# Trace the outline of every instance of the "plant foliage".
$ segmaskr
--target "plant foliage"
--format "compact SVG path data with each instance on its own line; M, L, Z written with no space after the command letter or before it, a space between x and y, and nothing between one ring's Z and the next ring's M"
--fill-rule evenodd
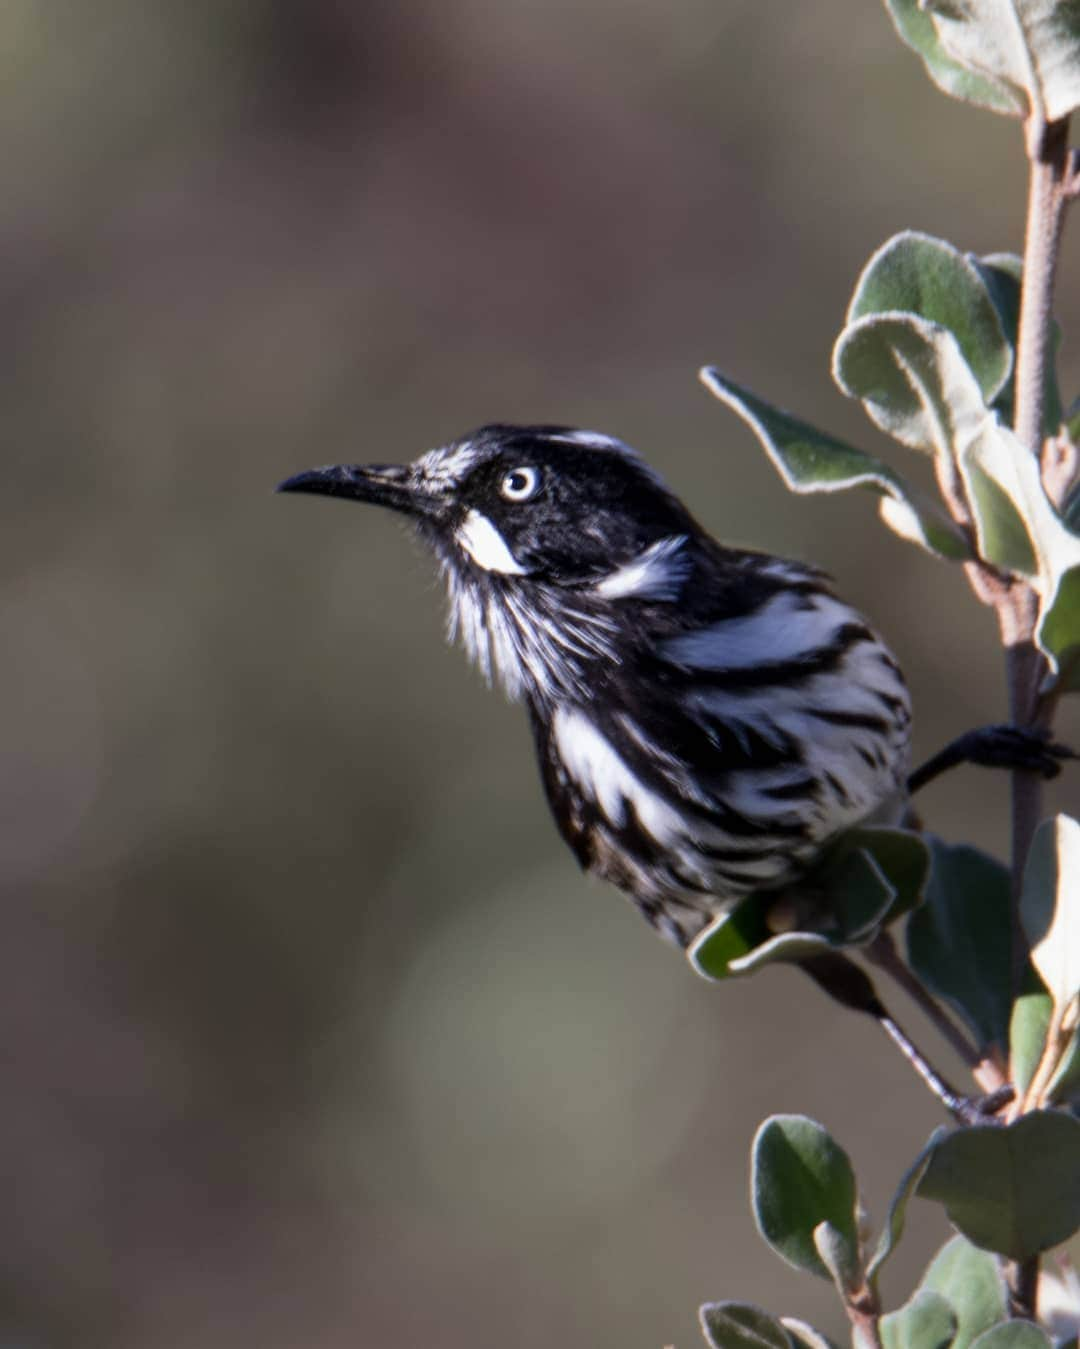
M797 898L752 894L714 922L690 949L691 963L706 978L728 981L776 963L830 970L860 949L887 969L886 928L907 916L907 962L897 974L945 1024L942 1002L963 1025L971 1062L1013 1092L1007 1109L936 1131L902 1177L877 1237L868 1236L851 1159L821 1124L796 1114L769 1118L753 1143L751 1193L755 1221L764 1240L788 1265L833 1283L860 1349L1043 1349L1055 1342L1037 1320L1039 1257L1080 1230L1080 1044L1080 822L1060 814L1017 843L1015 888L1006 865L968 845L952 844L914 829L856 829L824 858ZM1023 121L1032 182L1031 212L1025 260L1003 252L981 258L927 234L903 230L876 250L857 280L831 359L835 382L899 448L929 457L942 500L915 491L900 469L764 400L713 367L701 371L706 388L747 423L789 489L800 494L868 490L887 528L947 563L963 563L978 598L997 609L1006 640L1029 647L1037 678L1026 703L1013 699L1028 723L1048 727L1058 698L1080 689L1080 458L1074 439L1080 418L1066 419L1052 360L1060 337L1050 313L1056 243L1065 206L1080 192L1080 172L1067 150L1068 118L1080 103L1080 4L1075 0L884 0L892 22L941 90L977 106ZM955 1231L901 1307L883 1307L878 1276L903 1236L909 1204L915 1197L941 1205ZM701 1308L706 1341L726 1349L827 1349L820 1331L744 1303L719 1301ZM1023 409L1035 396L1035 429L1025 441ZM1074 1328L1080 1325L1080 1279L1072 1274ZM1050 460L1074 465L1064 481L1047 470ZM877 995L869 991L847 1004L872 1011ZM1020 601L1028 604L1029 628L1016 632Z

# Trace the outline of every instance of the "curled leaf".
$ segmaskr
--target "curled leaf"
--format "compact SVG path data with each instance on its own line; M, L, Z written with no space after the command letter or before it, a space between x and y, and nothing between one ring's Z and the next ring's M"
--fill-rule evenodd
M951 332L987 403L994 401L1012 371L1013 355L988 278L989 268L981 268L977 261L943 240L915 231L904 231L886 242L869 260L860 277L846 316L848 325L868 315L906 313L920 317Z
M1021 921L1031 949L1031 958L1056 1005L1064 1009L1080 995L1080 823L1068 816L1060 814L1039 826L1031 846L1024 874L1021 901Z
M1004 97L1010 97L1021 116L1030 112L1043 121L1055 121L1069 115L1080 103L1080 11L1073 0L921 0L922 8L929 13L944 52L954 62L994 85Z
M921 56L931 79L945 92L959 99L1006 115L1023 116L1023 105L1013 91L971 70L949 55L930 15L918 0L886 0L886 6L901 39Z
M966 559L972 555L964 535L936 504L921 495L884 463L756 397L709 366L700 371L703 384L750 426L789 490L801 494L828 493L858 487L867 488L880 497L879 515L895 533L937 555L949 559Z

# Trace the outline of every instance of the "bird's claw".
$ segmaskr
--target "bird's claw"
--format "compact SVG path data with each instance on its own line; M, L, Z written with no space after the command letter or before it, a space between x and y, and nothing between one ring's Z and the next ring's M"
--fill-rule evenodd
M1078 754L1069 747L1051 739L1047 731L1035 728L1022 728L1010 725L992 725L968 732L966 750L967 761L983 766L1035 772L1048 779L1058 776L1065 761L1080 758Z
M1003 1123L998 1117L999 1112L1015 1098L1015 1088L1010 1084L1005 1084L989 1094L976 1098L960 1097L950 1104L950 1112L958 1123L965 1125L982 1125Z

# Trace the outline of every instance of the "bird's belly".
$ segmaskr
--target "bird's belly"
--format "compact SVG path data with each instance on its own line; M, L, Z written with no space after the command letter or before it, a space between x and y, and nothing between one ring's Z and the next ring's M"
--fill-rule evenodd
M869 816L896 822L902 807L902 793L891 770L870 781L867 768L858 790L845 787L832 771L804 762L796 775L789 765L731 773L708 794L691 801L663 771L650 771L621 744L604 735L582 708L560 708L553 717L541 758L548 797L559 828L584 868L626 892L658 930L683 946L711 919L749 892L779 888L802 876L835 834Z

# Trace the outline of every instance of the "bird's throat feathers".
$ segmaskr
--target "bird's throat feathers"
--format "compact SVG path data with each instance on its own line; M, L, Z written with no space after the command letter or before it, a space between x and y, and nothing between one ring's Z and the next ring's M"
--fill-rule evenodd
M475 566L465 566L444 547L438 550L448 598L448 638L452 642L459 638L467 654L488 682L498 682L509 698L551 702L568 697L588 697L591 669L599 661L618 661L619 626L600 599L533 579L524 587L516 575Z

